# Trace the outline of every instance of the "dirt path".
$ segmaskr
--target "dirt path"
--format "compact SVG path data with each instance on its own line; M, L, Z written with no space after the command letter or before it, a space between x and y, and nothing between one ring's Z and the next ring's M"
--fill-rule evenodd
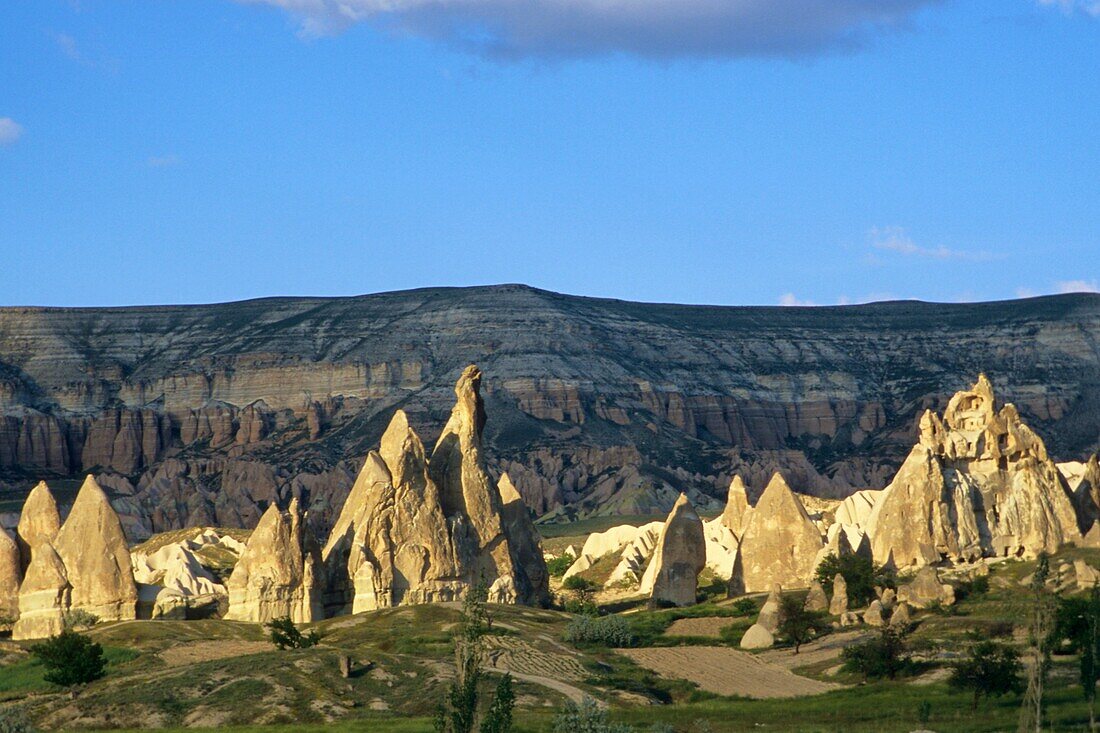
M542 686L560 693L575 703L579 703L586 697L592 697L580 689L559 680L543 676L527 674L508 669L489 667L489 670L501 674L510 673L515 679Z
M774 649L763 651L758 656L765 661L789 669L808 666L835 659L839 660L841 653L844 648L862 641L872 636L871 632L858 630L830 634L822 638L806 644L801 647L800 652L796 655L792 648Z
M733 695L758 699L795 697L818 694L839 688L839 685L817 681L796 675L781 665L767 661L758 656L723 647L683 646L685 647L626 649L619 651L642 666L666 677L685 679L698 685L701 689L720 695Z

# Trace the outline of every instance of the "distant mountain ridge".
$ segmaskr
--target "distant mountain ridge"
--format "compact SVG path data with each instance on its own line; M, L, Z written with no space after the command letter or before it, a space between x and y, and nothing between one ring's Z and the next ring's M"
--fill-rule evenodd
M784 468L794 489L828 496L885 484L916 436L916 418L925 407L939 407L983 371L1043 436L1057 460L1081 459L1100 445L1100 294L1079 294L980 304L883 303L829 308L681 306L567 296L517 285L427 289L345 298L275 298L211 305L116 308L0 308L0 484L21 491L37 480L99 472L131 535L189 525L253 526L266 505L303 496L320 525L331 522L363 457L378 440L394 409L401 406L429 443L451 407L453 382L468 363L482 367L487 410L486 441L491 468L508 472L529 505L539 514L645 513L668 510L681 488L705 506L739 472L757 494L774 468Z

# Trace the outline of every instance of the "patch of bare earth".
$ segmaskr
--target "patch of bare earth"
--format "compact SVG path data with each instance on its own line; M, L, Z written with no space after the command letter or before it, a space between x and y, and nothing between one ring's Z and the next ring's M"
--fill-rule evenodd
M814 665L836 659L840 659L843 649L868 639L872 634L866 631L846 631L827 635L817 640L802 645L798 654L795 654L793 648L772 649L760 652L757 656L766 661L790 669Z
M724 696L739 696L758 699L795 697L818 694L839 688L836 684L822 682L799 676L780 665L766 661L758 656L723 647L686 646L682 647L626 649L619 651L638 664L664 677L684 679L696 684L703 690Z
M703 617L699 618L685 618L674 621L663 634L667 636L678 636L712 638L720 638L721 629L732 624L734 619L726 617Z
M229 640L220 640L189 643L175 646L161 651L159 656L171 667L182 666L221 659L232 658L269 651L273 648L269 642Z

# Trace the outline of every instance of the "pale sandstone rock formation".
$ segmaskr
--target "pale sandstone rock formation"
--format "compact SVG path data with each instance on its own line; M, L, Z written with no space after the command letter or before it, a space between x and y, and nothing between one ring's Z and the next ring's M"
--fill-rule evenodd
M896 605L891 615L889 622L890 626L904 627L910 623L911 619L909 607L907 603L902 602Z
M429 466L430 477L439 490L444 511L454 529L455 546L461 553L461 564L473 578L483 578L489 586L489 598L492 602L542 604L548 600L548 591L545 585L545 564L535 577L529 576L529 568L541 562L541 556L521 558L522 546L507 535L502 518L503 509L500 496L487 474L481 449L485 412L480 392L481 372L475 365L464 370L455 387L456 403L432 454Z
M810 518L805 509L778 472L772 478L750 515L741 540L740 553L746 592L764 591L776 582L787 587L804 587L809 584L817 556L823 545L820 531Z
M1100 573L1085 561L1085 560L1079 559L1074 561L1074 566L1077 588L1081 590L1090 589L1095 585L1100 582Z
M730 483L727 500L724 510L720 517L721 523L739 540L743 532L743 527L749 507L746 487L740 475L735 475Z
M136 619L137 591L132 570L129 549L119 518L105 494L90 474L85 480L70 511L67 519L58 532L54 547L64 566L67 579L71 587L68 611L83 610L105 621Z
M56 501L45 482L39 482L29 494L23 506L17 529L16 540L20 553L22 568L25 572L31 561L32 548L43 542L54 542L61 525L60 517Z
M773 584L768 596L759 613L757 623L765 628L773 634L777 632L780 622L782 587L778 584Z
M809 611L827 611L829 608L829 600L821 583L815 580L811 585L805 601L805 608Z
M228 590L201 563L193 550L211 543L208 534L203 534L198 541L187 541L165 545L152 554L132 553L131 557L135 580L138 585L138 617L151 619L166 618L187 618L190 609L217 607L228 600Z
M1033 557L1042 551L1055 552L1062 544L1082 540L1077 515L1061 474L1049 458L1042 440L1021 421L1016 408L1009 404L996 412L992 385L983 374L971 390L957 393L949 402L942 419L928 410L920 420L920 440L875 506L867 523L875 561L900 568L919 567L947 559L957 562L974 560L983 556L1012 556Z
M944 606L953 605L955 598L953 586L940 582L936 569L931 566L926 566L920 569L910 583L900 586L897 591L898 602L907 604L912 607L922 609L937 603Z
M850 495L841 502L835 511L835 522L842 525L849 525L861 528L865 526L878 499L882 495L882 490L861 490Z
M720 516L712 520L703 523L706 549L706 566L719 578L728 579L737 553L739 542L737 537L726 525Z
M641 592L650 594L652 603L669 603L679 606L693 605L696 601L698 575L706 565L706 545L702 522L685 493L680 495L665 523L654 554L642 580Z
M1072 462L1056 464L1059 472L1065 480L1073 498L1077 509L1080 527L1087 532L1100 521L1100 458L1095 454L1085 462Z
M563 576L563 580L590 568L601 558L614 553L622 553L641 537L646 534L653 532L655 538L664 522L656 521L640 527L629 525L618 525L603 532L593 533L588 536L574 563L568 568ZM643 560L648 560L650 550L645 553Z
M773 633L759 623L750 627L743 636L740 642L740 648L751 650L771 648L774 644L774 637Z
M829 607L829 613L832 615L842 616L848 612L848 599L846 582L844 578L841 574L837 573L834 578L833 583L833 592Z
M884 620L883 616L884 610L882 604L878 599L870 603L868 607L864 612L863 617L863 622L869 625L877 627L884 625Z
M19 549L15 542L4 529L0 528L0 616L10 619L16 619L19 614L18 598L19 594L19 586L22 580L22 570Z
M652 557L664 526L664 522L656 521L640 527L636 538L622 552L618 563L605 584L605 588L625 586L630 587L640 586L647 565Z
M251 536L227 583L229 598L228 620L263 622L287 616L295 623L309 623L322 618L320 550L306 525L297 500L293 498L287 511L282 513L274 503L264 514Z
M527 601L540 605L546 605L549 601L549 576L541 547L540 535L535 528L528 508L507 473L503 473L497 485L503 506L502 511L504 535L509 539L516 566L522 571L520 576L526 578L525 584L529 589Z
M28 568L20 587L19 602L19 617L14 627L12 636L13 640L37 639L59 634L64 628L64 618L70 604L71 587L67 579L64 563L48 541L44 541L34 547L31 564Z

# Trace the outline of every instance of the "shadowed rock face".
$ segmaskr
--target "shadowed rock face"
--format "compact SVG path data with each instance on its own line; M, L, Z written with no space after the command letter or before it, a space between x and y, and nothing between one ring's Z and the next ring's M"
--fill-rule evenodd
M826 309L726 308L641 304L564 296L519 286L485 288L424 290L342 299L271 299L219 305L106 309L0 308L0 480L23 493L38 478L74 477L95 469L132 535L198 524L253 527L268 506L300 497L321 529L331 526L369 448L376 445L395 408L402 407L430 445L452 406L452 386L466 364L477 362L485 372L489 420L484 423L484 461L493 477L505 472L535 512L665 513L684 488L697 506L719 509L733 474L744 477L752 498L779 468L799 491L824 495L886 484L913 442L915 419L925 408L939 408L983 368L1060 460L1085 459L1100 432L1100 365L1094 345L1100 335L1100 296L1078 295L979 305L886 304Z

